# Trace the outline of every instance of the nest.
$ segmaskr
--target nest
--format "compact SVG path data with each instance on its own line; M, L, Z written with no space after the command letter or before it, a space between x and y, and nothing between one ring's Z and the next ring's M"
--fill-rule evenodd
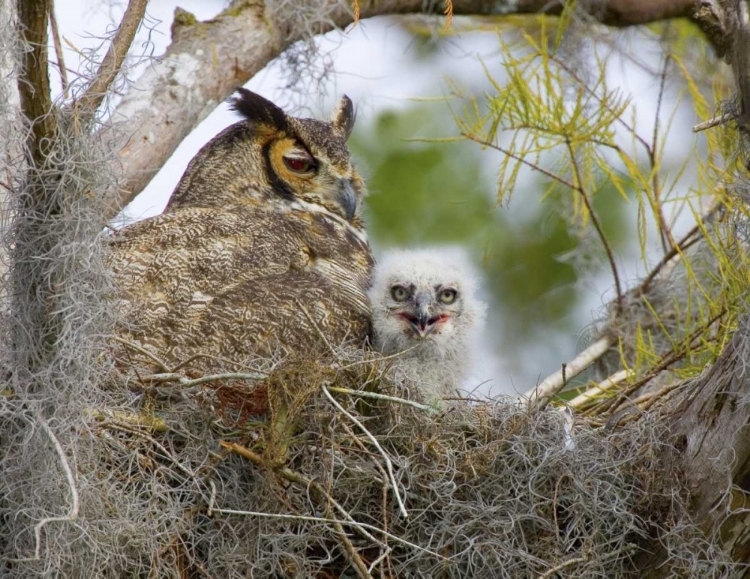
M456 400L440 410L416 403L408 385L390 380L389 361L354 351L344 355L278 361L252 379L247 373L211 378L146 377L128 381L119 372L105 383L111 407L88 408L75 435L75 490L81 507L74 520L46 524L40 560L11 563L16 577L54 572L64 576L85 576L92 567L102 576L161 577L621 577L634 576L633 555L650 536L661 535L676 577L720 576L727 568L720 552L685 522L679 476L665 476L667 466L657 462L665 436L655 421L643 420L613 432L572 424L565 414L552 409L532 414L510 398L480 403ZM35 530L30 519L15 541L16 552L35 552ZM65 505L65 485L58 466L56 499Z

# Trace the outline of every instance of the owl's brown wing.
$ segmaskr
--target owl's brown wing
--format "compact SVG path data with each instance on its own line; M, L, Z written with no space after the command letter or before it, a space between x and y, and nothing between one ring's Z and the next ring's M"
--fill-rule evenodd
M366 294L372 262L369 245L352 226L326 213L295 209L288 205L274 205L250 199L245 204L217 209L185 208L130 226L113 239L110 263L120 287L121 337L149 350L166 362L175 365L197 355L219 357L241 362L258 355L269 355L278 351L303 352L323 339L334 345L346 340L363 342L369 331L369 306Z

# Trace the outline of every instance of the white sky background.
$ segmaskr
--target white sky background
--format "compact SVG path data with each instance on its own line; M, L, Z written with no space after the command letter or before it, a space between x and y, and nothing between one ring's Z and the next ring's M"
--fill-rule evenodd
M391 20L380 18L362 22L346 34L335 32L320 40L321 52L330 58L335 72L323 86L325 95L312 95L307 102L294 101L311 116L327 116L340 94L346 94L357 104L359 129L374 120L380 112L413 106L415 98L442 96L447 92L443 79L449 78L480 92L487 81L478 56L488 65L497 60L497 39L493 33L461 34L446 46L437 66L417 66L414 40ZM578 336L562 335L555 342L558 346L542 351L529 351L519 365L539 369L525 376L511 376L502 354L502 344L483 340L481 356L470 382L475 385L490 379L479 391L493 394L523 392L574 355L579 344ZM221 130L239 119L222 104L189 135L143 193L125 209L129 220L146 218L161 212L188 162L201 147ZM79 48L95 47L102 43L100 39L120 19L124 6L104 4L99 0L67 0L55 3L60 34ZM610 63L607 72L609 87L621 86L626 93L635 95L634 104L638 111L637 124L640 134L651 136L659 83L630 60L615 58ZM162 0L150 3L148 14L153 31L141 30L134 46L151 39L153 56L162 54L170 42L169 30L174 9L178 5L203 20L213 17L225 6L222 0ZM594 319L601 306L613 297L611 274L606 271L578 289L585 295L575 315L582 327ZM254 77L246 86L289 110L290 95L280 91L284 84L280 66L273 64ZM694 138L689 130L696 121L688 106L680 109L669 138L674 152L677 156ZM634 244L633 251L616 259L627 282L645 274ZM650 69L657 70L661 63L661 53L656 42L651 46L639 39L639 57ZM487 180L492 191L500 153L487 150L484 174L476 177ZM667 120L675 105L674 96L667 94L662 109L662 118ZM75 71L79 66L79 56L66 48L66 67ZM687 218L680 221L677 234L691 226ZM446 114L442 104L431 103L436 114ZM57 72L52 69L53 86L59 86ZM682 181L690 184L691 172L687 171ZM496 316L489 319L491 324L503 323ZM669 159L669 142L666 151Z

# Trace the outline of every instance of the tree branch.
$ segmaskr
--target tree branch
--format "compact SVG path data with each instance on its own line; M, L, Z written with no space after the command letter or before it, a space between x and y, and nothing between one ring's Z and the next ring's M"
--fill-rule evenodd
M48 152L48 144L54 135L56 128L55 119L52 110L48 64L47 29L51 8L51 0L17 0L18 13L24 41L29 47L22 60L22 72L18 82L22 110L32 127L29 146L31 161L38 167L43 164Z
M163 56L155 61L122 100L113 115L115 126L106 130L103 136L118 152L123 176L121 188L116 198L111 199L106 218L112 218L144 188L192 129L237 87L244 84L293 42L303 39L304 32L288 32L288 22L276 22L265 12L263 3L234 0L226 10L210 21L199 22L190 14L178 9L172 29L172 43ZM605 25L628 26L668 18L690 16L694 0L608 0L597 15ZM453 0L453 15L494 15L550 13L559 15L564 3L541 0L501 1L479 0ZM382 0L378 2L360 2L361 19L384 15L424 13L426 4L437 14L442 10L442 3L425 3L421 0ZM316 26L316 32L322 34L336 27L343 28L355 21L351 3L344 0L321 0L319 13L328 15L328 19Z
M107 91L119 72L127 55L136 33L143 19L148 0L130 0L121 23L93 80L84 93L73 105L75 111L86 116L93 115L106 95Z

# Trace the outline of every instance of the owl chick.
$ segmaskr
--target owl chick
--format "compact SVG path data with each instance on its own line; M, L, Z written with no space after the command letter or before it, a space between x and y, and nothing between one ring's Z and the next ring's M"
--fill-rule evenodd
M394 360L394 369L398 377L416 386L426 402L434 403L444 396L452 395L460 385L471 365L473 343L485 317L486 307L476 296L476 278L468 265L468 258L459 250L436 248L415 250L394 250L387 253L375 268L369 294L372 311L374 345L377 350L386 355L405 352Z

